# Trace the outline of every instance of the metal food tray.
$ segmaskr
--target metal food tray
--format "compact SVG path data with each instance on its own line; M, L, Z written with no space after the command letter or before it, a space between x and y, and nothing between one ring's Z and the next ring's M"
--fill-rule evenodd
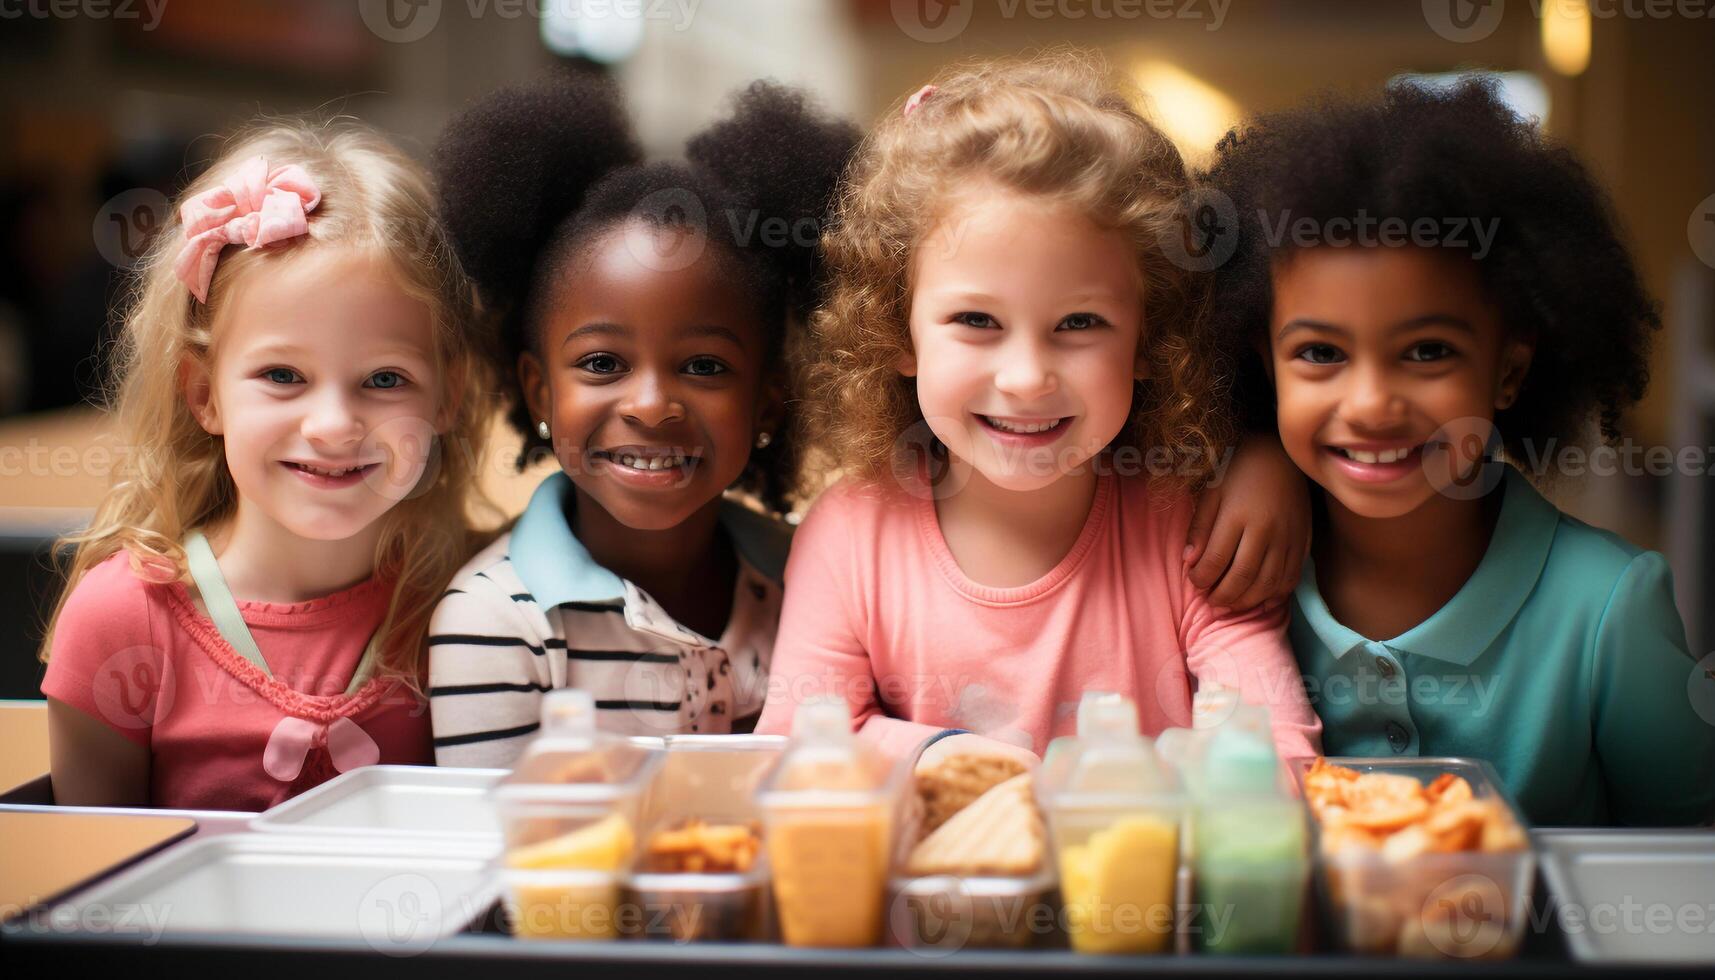
M488 793L508 772L503 769L449 768L380 764L351 770L261 814L252 824L258 831L411 839L459 838L482 842L497 850L502 835Z
M284 936L362 940L378 951L397 953L419 951L438 938L455 933L489 907L495 895L489 864L492 855L483 847L444 841L431 852L418 844L371 838L239 833L196 840L175 847L72 897L51 913L64 921L85 922L96 912L107 922L130 922L144 940L177 935Z
M1660 830L1566 829L1537 831L1534 835L1541 854L1542 867L1569 950L1577 960L1593 963L1715 964L1715 829Z

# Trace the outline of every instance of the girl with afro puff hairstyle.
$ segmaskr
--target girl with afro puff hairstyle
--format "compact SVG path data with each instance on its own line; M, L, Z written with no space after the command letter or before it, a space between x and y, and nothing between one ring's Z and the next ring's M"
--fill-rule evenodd
M540 485L513 528L465 566L436 610L431 629L430 695L437 758L440 764L510 766L536 727L544 691L569 687L590 692L603 731L649 735L748 731L761 711L779 611L791 483L797 462L783 357L788 334L817 302L817 237L838 176L857 141L856 129L816 113L801 94L760 81L737 95L732 115L690 140L683 163L643 162L613 84L598 74L570 74L485 97L448 125L435 154L445 223L498 328L500 368L512 379L510 423L526 438L519 464L550 450L562 467Z
M1603 192L1575 157L1501 104L1489 83L1468 81L1446 91L1397 84L1372 103L1327 102L1259 119L1222 140L1208 184L1231 200L1232 255L1218 271L1216 331L1240 367L1240 393L1258 415L1273 416L1288 454L1319 487L1315 540L1296 592L1291 638L1331 756L1473 756L1490 761L1531 820L1540 824L1692 824L1715 813L1715 727L1693 708L1715 698L1714 682L1689 654L1665 559L1559 512L1534 486L1592 427L1614 440L1621 415L1646 389L1648 345L1659 324Z

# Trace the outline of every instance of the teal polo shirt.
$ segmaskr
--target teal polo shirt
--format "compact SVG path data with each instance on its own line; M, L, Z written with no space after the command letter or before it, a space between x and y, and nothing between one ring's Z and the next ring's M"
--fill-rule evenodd
M1290 636L1312 702L1323 722L1326 754L1371 757L1460 756L1489 760L1533 825L1682 825L1708 822L1715 813L1715 655L1701 659L1689 653L1665 558L1560 513L1520 472L1508 467L1500 516L1487 551L1470 579L1441 610L1400 636L1378 642L1336 622L1320 593L1314 566L1307 560L1297 591Z

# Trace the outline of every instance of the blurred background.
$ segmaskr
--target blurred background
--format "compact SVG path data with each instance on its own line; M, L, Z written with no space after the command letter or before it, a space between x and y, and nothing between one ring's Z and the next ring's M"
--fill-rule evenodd
M1650 395L1627 422L1635 452L1606 474L1563 480L1553 493L1576 516L1669 554L1694 652L1715 650L1715 492L1715 58L1715 0L410 0L0 0L0 475L0 698L37 696L39 627L57 584L51 540L87 519L113 464L96 399L114 299L174 192L216 151L219 135L261 113L349 113L383 129L421 156L451 113L470 98L568 62L619 78L650 152L672 156L733 89L760 75L812 88L829 108L866 124L950 61L1066 42L1100 48L1146 92L1155 118L1195 163L1245 114L1286 106L1326 89L1368 95L1402 74L1433 83L1469 70L1500 72L1514 106L1577 149L1610 190L1665 319ZM541 474L514 475L504 463L488 467L492 495L515 514Z

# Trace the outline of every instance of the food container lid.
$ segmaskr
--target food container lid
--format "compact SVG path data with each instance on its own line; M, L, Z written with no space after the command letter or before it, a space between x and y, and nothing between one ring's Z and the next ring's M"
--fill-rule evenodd
M793 720L793 731L787 749L758 791L757 802L766 810L811 808L820 809L845 809L892 805L900 770L853 734L849 706L838 698L812 701L802 705Z
M1038 775L1038 795L1046 807L1057 810L1080 809L1144 809L1182 806L1183 800L1176 776L1157 757L1152 739L1140 734L1136 706L1130 699L1116 693L1086 692L1078 705L1077 737L1056 739Z
M603 804L640 793L663 760L664 750L648 743L604 733L597 728L594 699L589 691L565 688L549 692L543 699L541 731L523 753L513 772L496 786L493 797L501 804L539 803Z

